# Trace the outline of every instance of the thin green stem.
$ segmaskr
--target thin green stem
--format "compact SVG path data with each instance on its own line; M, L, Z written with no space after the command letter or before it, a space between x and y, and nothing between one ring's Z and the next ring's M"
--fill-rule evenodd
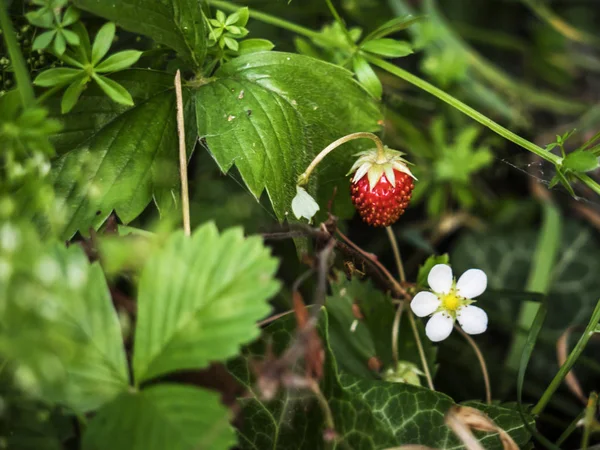
M402 260L400 253L398 244L394 233L392 227L386 227L386 231L391 244L394 256L398 271L400 280L402 283L406 282L406 278Z
M561 446L564 442L577 428L581 419L584 417L585 413L585 408L580 414L575 417L575 418L560 436L556 442L556 446L561 447Z
M0 5L0 27L3 31L4 39L10 57L16 80L18 89L22 100L23 107L26 108L33 105L35 97L28 71L24 59L17 41L13 27L7 11L6 2L2 1Z
M421 361L422 366L430 389L435 390L431 374L428 365L427 360L417 328L416 322L414 318L414 314L410 310L408 315L411 326Z
M383 157L385 150L384 146L379 137L372 133L368 132L358 132L350 134L338 139L330 144L318 154L307 168L304 173L299 176L298 181L298 185L302 186L307 184L311 174L318 164L332 151L343 144L356 139L361 139L365 138L370 139L376 143L378 155Z
M582 450L588 450L591 431L594 423L598 404L598 395L596 392L592 392L589 397L588 403L585 410L584 419L584 427L581 446Z
M398 369L399 356L398 345L399 332L400 328L401 319L404 307L405 302L401 301L397 308L394 318L392 329L392 355L394 367L394 371Z
M486 404L491 405L492 401L491 386L488 372L486 363L483 354L479 348L476 342L460 327L455 324L454 327L465 339L475 352L481 367L485 387L486 395Z
M591 318L583 334L576 345L571 352L565 362L560 368L558 372L547 388L538 402L532 409L532 414L539 415L543 410L550 400L552 396L561 384L583 351L595 331L595 329L600 320L600 299L595 308Z

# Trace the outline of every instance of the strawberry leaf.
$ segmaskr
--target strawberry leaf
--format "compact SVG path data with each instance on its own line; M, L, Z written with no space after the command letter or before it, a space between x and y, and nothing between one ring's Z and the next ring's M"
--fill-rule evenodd
M208 449L221 450L235 447L236 441L235 433L229 423L230 412L221 403L217 393L188 386L165 383L149 387L137 392L124 393L117 399L100 410L90 422L84 434L83 443L83 450L103 450L109 441L112 450L161 450L167 447L172 450Z
M173 143L177 141L175 102L172 75L163 73L143 70L129 70L113 75L112 79L129 92L135 102L133 108L116 104L93 83L85 91L69 114L61 115L58 101L53 105L52 112L64 125L64 129L53 138L53 143L60 157L52 162L51 176L58 200L64 207L63 237L68 238L79 230L87 235L90 227L99 227L114 209L124 223L128 223L139 215L153 198L162 210L172 208L173 198L179 198L179 186L178 155L173 150ZM186 125L187 147L191 151L196 133L193 107L188 89L184 89L184 109Z
M256 322L271 311L267 299L277 292L279 285L273 278L278 264L258 237L244 238L241 229L230 229L219 235L214 223L208 223L195 231L190 238L179 231L171 236L163 248L148 261L142 272L139 285L137 326L135 336L133 366L136 384L179 370L204 368L212 361L223 361L239 353L239 346L255 339L261 332Z
M114 22L126 30L145 35L177 51L183 58L192 63L195 68L201 67L206 53L206 37L205 22L202 11L202 3L197 0L175 0L166 2L162 0L121 0L117 1L95 0L74 0L73 3L78 7Z
M347 70L306 56L277 52L262 52L242 56L226 64L218 71L216 80L201 87L196 93L197 117L200 137L206 139L209 149L223 172L227 172L235 164L249 190L257 198L266 190L278 219L292 218L291 203L296 194L295 183L315 155L333 140L354 131L377 131L380 114L376 101L364 91ZM339 190L334 203L334 213L348 218L352 212L346 174L352 163L355 150L367 148L369 142L359 142L355 146L349 145L346 149L331 153L312 176L307 191L315 196L323 211L336 185L345 186Z

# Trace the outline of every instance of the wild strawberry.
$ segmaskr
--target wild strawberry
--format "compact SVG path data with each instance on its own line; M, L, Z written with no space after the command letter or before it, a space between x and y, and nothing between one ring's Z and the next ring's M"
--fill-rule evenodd
M362 219L370 225L377 227L388 227L398 220L408 206L414 186L413 179L416 179L407 167L407 161L402 158L403 153L386 148L383 152L379 152L375 149L368 150L358 154L359 158L352 167L349 174L355 172L351 182L351 198Z

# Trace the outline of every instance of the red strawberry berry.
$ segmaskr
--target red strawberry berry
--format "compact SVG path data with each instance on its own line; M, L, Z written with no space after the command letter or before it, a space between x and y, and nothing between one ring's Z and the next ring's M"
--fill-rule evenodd
M362 219L370 225L377 227L386 227L395 223L404 212L408 205L414 188L413 176L407 166L407 162L402 158L402 153L386 147L384 152L379 152L375 149L359 153L360 157L353 166L350 173L355 172L351 184L351 198Z

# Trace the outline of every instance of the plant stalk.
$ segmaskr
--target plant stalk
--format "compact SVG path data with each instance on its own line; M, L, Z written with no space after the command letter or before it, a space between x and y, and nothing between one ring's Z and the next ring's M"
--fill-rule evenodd
M566 361L560 368L558 372L547 388L538 402L532 409L532 414L538 415L542 412L549 402L553 394L558 388L565 378L585 348L589 340L595 332L596 327L600 320L600 299L596 305L591 318L584 332L578 342L569 355Z
M189 200L188 176L187 171L187 156L185 138L185 129L183 109L182 89L181 84L181 75L179 70L178 70L175 77L175 85L177 109L177 119L179 143L179 157L180 167L181 189L183 224L184 231L187 236L191 235L190 213Z
M8 14L6 1L2 1L0 5L0 27L3 31L4 39L11 61L18 88L21 98L23 107L26 108L34 104L35 98L28 69L27 68L21 51L16 38L13 26Z

